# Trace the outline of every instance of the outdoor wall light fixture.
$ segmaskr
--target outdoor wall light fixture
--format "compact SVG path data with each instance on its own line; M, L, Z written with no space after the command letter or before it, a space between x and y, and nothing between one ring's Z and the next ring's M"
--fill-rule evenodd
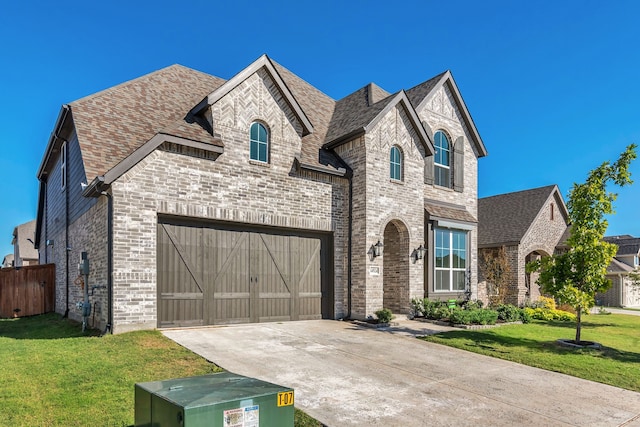
M415 263L418 259L419 260L423 259L427 251L427 250L421 243L418 248L414 249L411 255Z
M384 245L378 240L376 244L372 245L367 253L370 257L371 260L376 259L374 258L378 257L382 256L383 248Z
M50 246L53 247L54 245L54 240L46 240L46 246Z

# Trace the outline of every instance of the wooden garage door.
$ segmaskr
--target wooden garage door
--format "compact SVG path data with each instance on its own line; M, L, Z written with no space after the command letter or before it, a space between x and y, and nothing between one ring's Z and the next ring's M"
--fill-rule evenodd
M158 327L315 319L323 317L323 284L325 288L325 307L330 297L323 259L326 263L326 237L296 234L288 232L244 231L221 226L215 227L166 223L160 222L158 228Z

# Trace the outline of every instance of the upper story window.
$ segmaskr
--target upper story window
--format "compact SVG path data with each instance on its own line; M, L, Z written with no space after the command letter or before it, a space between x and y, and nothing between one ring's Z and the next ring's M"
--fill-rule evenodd
M396 146L392 146L390 152L390 178L394 180L402 180L402 168L403 158L401 150Z
M261 123L255 122L251 124L250 131L250 159L266 163L269 161L269 136L267 128Z
M62 143L61 150L60 166L61 176L61 188L63 191L66 187L66 183L67 175L66 171L67 163L67 146L66 141Z
M437 131L434 136L435 147L434 170L435 175L434 178L434 184L445 187L451 187L451 145L449 139L443 131Z

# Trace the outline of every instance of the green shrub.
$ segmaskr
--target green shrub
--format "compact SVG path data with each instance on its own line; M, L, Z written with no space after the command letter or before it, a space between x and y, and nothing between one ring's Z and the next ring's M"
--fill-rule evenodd
M456 309L451 312L449 316L450 322L454 324L461 324L468 325L473 322L474 312L476 310L466 310Z
M477 323L481 325L491 325L495 324L498 318L498 312L494 310L488 309L479 309L473 311L475 315L474 323Z
M561 321L575 321L576 317L574 314L560 310L555 309L541 308L543 307L533 308L527 307L523 309L523 313L533 319L541 320L546 321L556 320Z
M530 314L527 312L527 308L523 308L519 310L520 318L521 322L527 324L525 323L530 323L532 319Z
M466 310L480 309L483 308L484 303L480 300L467 300L462 303L462 307Z
M498 306L494 309L498 312L498 319L499 319L505 322L515 322L520 320L520 309L514 305L508 304L502 304Z
M423 301L423 314L426 318L431 319L438 319L441 317L436 317L436 312L442 307L442 303L439 301L432 301L426 298Z
M390 309L386 308L384 308L375 312L376 317L377 316L379 324L380 323L388 323L395 317L392 313Z

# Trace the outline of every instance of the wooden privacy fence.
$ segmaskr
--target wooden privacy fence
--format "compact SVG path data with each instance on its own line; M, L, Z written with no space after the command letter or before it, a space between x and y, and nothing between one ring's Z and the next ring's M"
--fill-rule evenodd
M45 265L27 266L16 268L0 269L0 318L19 317L41 314L55 311L55 264L49 264Z

